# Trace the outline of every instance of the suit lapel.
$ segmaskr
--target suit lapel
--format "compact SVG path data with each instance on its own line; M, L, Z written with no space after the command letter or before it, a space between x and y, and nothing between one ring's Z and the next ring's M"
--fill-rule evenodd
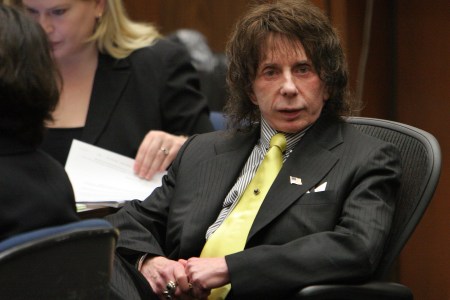
M223 205L225 198L232 187L235 183L259 136L259 130L256 130L251 133L245 134L241 134L225 139L214 145L216 155L203 161L196 170L196 174L199 184L197 188L195 201L193 202L191 211L185 223L189 225L184 228L181 238L180 253L182 257L198 256L205 242L205 234L210 225L215 221Z
M319 183L329 172L337 162L338 158L330 150L342 143L341 129L338 123L322 117L308 132L298 144L277 177L263 203L257 215L249 234L248 240L271 222L300 197ZM197 194L201 195L195 201L185 224L190 226L185 226L181 238L180 253L181 257L198 256L205 242L205 234L207 229L216 219L222 207L224 199L237 179L259 136L259 129L247 135L234 136L215 145L216 156L205 160L199 167L199 171L196 175L201 183ZM290 184L290 175L302 179L302 185Z
M127 59L117 60L107 55L101 55L100 53L98 65L95 76L89 108L85 126L83 132L83 140L89 143L95 144L105 128L127 84L131 72L129 63Z
M268 193L257 215L249 234L248 240L272 221L299 198L309 190L315 187L329 172L337 162L338 158L330 150L342 142L342 136L339 123L327 119L322 118L309 131L296 146L293 152L284 165ZM296 177L301 179L302 185L290 184L290 176Z

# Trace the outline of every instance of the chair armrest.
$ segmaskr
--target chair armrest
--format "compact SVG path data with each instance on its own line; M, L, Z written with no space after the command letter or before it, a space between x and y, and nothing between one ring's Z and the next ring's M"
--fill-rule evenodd
M411 290L407 287L398 283L373 281L368 283L351 285L343 284L333 284L308 286L300 290L294 299L303 300L362 300L360 299L369 300L412 300L413 296Z

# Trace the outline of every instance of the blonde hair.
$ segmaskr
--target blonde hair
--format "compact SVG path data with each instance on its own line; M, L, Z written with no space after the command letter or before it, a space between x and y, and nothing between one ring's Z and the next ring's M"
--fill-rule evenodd
M94 33L88 41L95 41L100 52L108 54L118 59L126 57L136 50L151 45L160 35L158 31L153 25L146 23L141 23L135 22L128 18L125 9L121 0L105 0L106 2L104 13L99 19Z
M105 9L102 15L97 19L97 25L93 34L88 40L88 43L92 41L96 43L98 50L102 53L106 53L117 59L125 58L130 55L133 51L150 45L161 36L156 27L148 23L133 22L128 16L123 5L122 0L105 0ZM23 7L22 0L5 0L5 4L14 5ZM79 0L82 1L94 1L92 0Z

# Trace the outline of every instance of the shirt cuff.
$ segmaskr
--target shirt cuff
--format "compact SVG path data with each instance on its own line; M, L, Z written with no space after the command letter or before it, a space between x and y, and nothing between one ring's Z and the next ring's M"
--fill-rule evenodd
M136 267L138 271L141 271L141 268L144 261L147 258L148 254L147 252L146 254L142 255L136 263Z

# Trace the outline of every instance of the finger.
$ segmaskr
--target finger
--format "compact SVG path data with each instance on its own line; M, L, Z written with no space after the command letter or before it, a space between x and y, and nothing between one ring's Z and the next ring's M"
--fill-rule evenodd
M175 144L173 144L171 148L168 151L167 155L166 155L164 160L161 164L159 170L159 171L163 171L167 170L170 165L174 160L175 159L178 152L181 147L181 145Z
M170 140L171 144L171 145L167 154L165 159L161 165L159 171L163 171L167 170L176 157L180 149L187 139L187 137L181 136L173 136L169 139L166 139L165 143L169 142Z
M190 290L191 285L190 285L187 277L184 272L175 272L175 276L178 287L177 292L181 292L179 293L175 293L178 295L181 293L188 293Z
M157 172L166 171L175 158L179 150L188 137L172 135L161 131L152 131L147 134L140 148L136 157L135 169L139 177L150 180Z
M175 152L171 152L166 156L165 156L163 161L161 161L161 163L157 171L159 172L163 172L166 171L174 160L176 156L176 154Z
M146 148L140 152L139 162L136 162L138 166L138 173L137 173L139 177L147 179L151 179L153 176L159 169L165 158L164 152L160 150L162 141L154 139L151 143L146 144Z
M208 289L204 289L200 287L197 287L193 286L193 287L191 290L191 295L196 299L207 299L207 298L210 294L211 291Z
M161 171L162 167L161 167L166 158L166 155L161 151L160 151L156 153L157 154L146 158L140 172L141 176L140 177L145 179L147 180L151 180L156 173Z
M167 170L167 169L175 158L180 147L178 144L174 144L170 145L172 141L169 139L164 139L161 146L158 151L154 157L150 167L147 172L144 178L151 179L157 172L161 172Z
M138 176L143 177L142 171L145 169L146 171L150 166L151 160L147 159L153 155L156 155L157 150L162 141L158 141L150 132L146 136L142 142L138 150L137 154L135 158L134 171Z
M187 261L188 260L183 259L179 259L178 262L184 266L182 267L186 267Z
M161 295L165 288L165 281L155 273L151 272L146 271L148 270L143 269L141 272L144 276L146 278L155 294L160 295Z
M167 284L171 281L175 282L173 274L173 268L171 265L170 261L164 258L152 258L152 259L145 261L142 268L141 267L141 272L150 284L153 291L158 295L163 295L163 293L167 288Z
M171 298L176 297L177 292L179 294L180 294L178 284L176 280L175 279L167 282L165 289L163 292L163 295L169 296L171 296L167 298Z
M146 134L146 135L142 141L138 149L135 159L135 164L134 169L136 174L138 174L140 168L143 163L147 150L150 146L151 143L154 142L155 138L154 133L155 132L151 131Z

